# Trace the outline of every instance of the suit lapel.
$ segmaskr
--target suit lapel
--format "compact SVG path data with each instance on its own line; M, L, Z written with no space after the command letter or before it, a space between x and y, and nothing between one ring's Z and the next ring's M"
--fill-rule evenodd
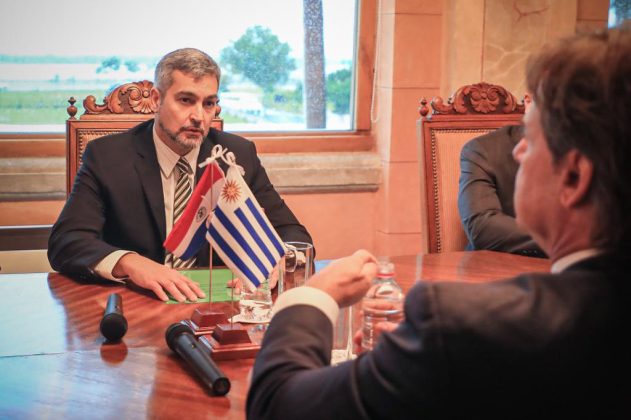
M195 173L195 182L196 186L204 171L204 168L199 168L199 164L201 164L204 160L210 156L214 144L211 139L210 135L205 138L200 147L200 151L198 155L197 161L197 165Z
M134 137L134 144L137 154L135 157L135 167L141 183L143 191L149 207L151 216L154 220L160 233L162 239L166 239L166 220L165 216L163 191L159 165L155 148L153 141L153 120L138 127Z

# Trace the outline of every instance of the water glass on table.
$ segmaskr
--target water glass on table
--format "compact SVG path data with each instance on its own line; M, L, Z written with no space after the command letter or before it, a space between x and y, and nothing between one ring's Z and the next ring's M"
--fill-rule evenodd
M332 354L331 359L331 365L335 365L351 359L355 357L352 351L352 330L353 308L351 305L340 309L336 324L334 325Z
M285 242L286 251L280 265L282 269L280 270L279 275L278 290L279 294L292 288L304 285L313 273L314 263L313 257L314 253L313 245L302 242Z
M265 281L255 290L251 290L243 283L240 295L240 312L234 320L239 322L254 323L265 323L271 321L272 295L271 291L276 284L280 294L286 289L304 285L313 273L313 246L307 243L299 242L286 242L284 255Z

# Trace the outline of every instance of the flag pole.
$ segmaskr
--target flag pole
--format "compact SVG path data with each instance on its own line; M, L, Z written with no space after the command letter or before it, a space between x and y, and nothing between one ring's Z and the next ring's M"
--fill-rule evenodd
M212 307L212 281L213 259L213 250L212 245L208 241L209 247L209 305L209 311ZM212 167L210 168L211 172L211 203L215 187L214 182L214 172ZM207 225L210 223L210 219L212 216L212 208L208 213L206 221Z

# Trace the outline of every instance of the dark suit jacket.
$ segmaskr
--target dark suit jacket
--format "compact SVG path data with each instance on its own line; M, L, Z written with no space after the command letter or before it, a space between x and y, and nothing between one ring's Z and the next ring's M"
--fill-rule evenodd
M518 166L512 156L512 151L523 135L522 126L507 126L471 140L463 147L460 158L461 172L459 186L458 207L464 230L469 240L468 249L484 249L515 253L532 256L546 256L527 233L516 226L513 201L515 180Z
M161 176L152 135L153 119L123 133L104 137L88 143L83 158L83 164L78 172L69 198L51 232L48 251L49 260L54 269L69 274L94 275L90 267L112 252L121 249L134 251L157 262L164 262L165 251L162 245L166 236L166 224ZM220 144L235 154L236 162L245 169L244 178L281 238L285 241L313 242L307 230L302 226L274 189L258 157L253 143L236 135L211 129L200 150L198 164L207 158L215 144ZM198 266L208 266L209 248L206 244L197 255ZM203 171L197 170L196 175L198 180ZM224 171L228 168L221 162Z
M560 274L527 274L508 280L489 283L419 282L408 293L405 303L405 320L394 332L382 335L373 351L335 367L328 367L332 345L331 321L319 309L304 305L290 307L280 311L272 320L255 363L247 404L248 417L253 418L288 419L348 419L371 418L381 419L428 418L482 419L493 418L512 419L631 418L631 353L624 337L631 321L631 283L628 278L628 265L631 255L597 257L577 263Z

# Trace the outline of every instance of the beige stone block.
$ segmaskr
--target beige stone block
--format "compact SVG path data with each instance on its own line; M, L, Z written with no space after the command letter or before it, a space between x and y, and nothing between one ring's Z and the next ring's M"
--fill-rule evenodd
M393 79L394 41L394 17L393 13L388 15L381 15L377 38L376 64L377 74L377 87L392 87Z
M332 259L348 255L361 248L373 250L374 236L375 203L376 193L344 193L342 194L328 194L288 195L283 197L296 216L312 235L317 254L316 259Z
M421 253L421 247L422 235L417 233L401 234L390 234L382 232L377 232L375 240L375 254L379 256L388 256L415 255Z
M607 21L608 17L609 8L610 0L578 0L577 11L577 18L580 20L586 19L587 20L594 20Z
M394 43L395 47L394 55L392 87L399 87L427 88L436 88L440 86L441 74L441 44L440 39L441 35L442 17L438 15L404 14L396 14L395 21Z
M420 194L420 172L417 162L392 162L383 166L383 185L378 193L377 222L378 230L387 233L420 233L421 229Z
M50 201L0 201L0 225L5 226L36 225L46 225L53 224L56 220L66 200L52 200Z
M390 149L389 153L390 157L389 161L402 162L417 162L416 122L420 117L419 111L420 101L422 97L431 98L438 94L438 89L394 89L392 97L392 117Z
M389 88L379 88L376 101L374 108L373 132L375 133L375 142L378 153L381 157L382 161L390 161L391 133L393 111L392 102L393 89Z
M425 14L442 14L443 2L442 0L382 0L382 5L384 12L389 13Z
M265 154L260 156L262 162L274 187L281 193L286 192L320 192L324 190L339 191L377 190L380 183L381 163L379 156L373 152L366 152L328 153L322 152L319 153Z
M484 14L485 4L484 0L445 0L442 30L442 76L440 88L442 96L447 97L453 94L456 89L463 85L479 82L482 76L482 55L484 32Z
M381 12L385 14L394 14L396 10L397 6L397 0L381 0Z
M482 80L488 82L502 85L518 97L522 96L525 91L525 64L530 55L539 51L543 45L554 39L572 34L576 24L576 0L563 0L552 2L541 0L527 0L516 2L507 2L503 0L487 0L484 21L484 41L482 67Z
M604 29L606 29L608 25L608 20L578 20L576 26L576 33L589 33Z

